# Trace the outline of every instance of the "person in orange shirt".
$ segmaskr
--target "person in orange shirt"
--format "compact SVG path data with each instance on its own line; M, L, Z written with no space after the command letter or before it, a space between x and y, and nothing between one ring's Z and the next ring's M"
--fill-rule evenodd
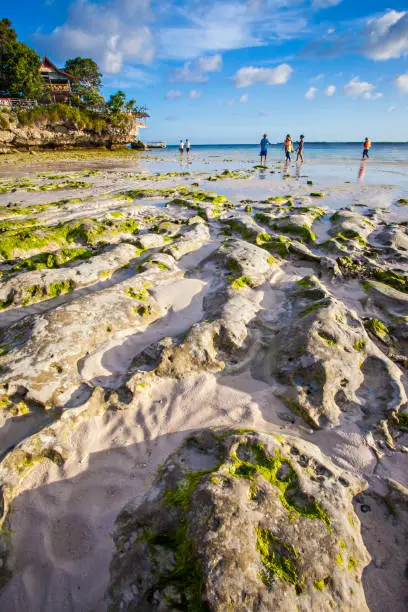
M371 140L368 139L370 138L366 138L364 144L362 159L363 160L367 158L368 160L369 156L368 153L371 147Z

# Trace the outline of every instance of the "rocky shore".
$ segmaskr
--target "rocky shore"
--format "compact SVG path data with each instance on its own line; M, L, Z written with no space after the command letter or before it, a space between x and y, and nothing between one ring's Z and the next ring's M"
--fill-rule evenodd
M49 149L53 150L58 149L62 150L73 149L105 147L109 149L120 147L124 147L137 139L139 131L139 121L130 114L125 124L116 126L112 123L96 120L93 125L88 125L84 122L75 121L68 117L55 117L45 118L28 125L20 122L17 114L12 112L5 113L4 109L0 109L0 154L4 154L23 151L28 151L32 152Z
M408 534L408 422L407 387L408 345L408 234L404 200L391 197L388 206L373 205L381 186L313 185L307 175L296 181L287 176L259 181L257 168L220 168L218 172L155 172L152 161L147 167L49 172L0 181L0 271L1 462L0 603L7 610L255 610L360 610L404 612L408 604L407 558ZM265 171L278 174L282 167L276 162Z

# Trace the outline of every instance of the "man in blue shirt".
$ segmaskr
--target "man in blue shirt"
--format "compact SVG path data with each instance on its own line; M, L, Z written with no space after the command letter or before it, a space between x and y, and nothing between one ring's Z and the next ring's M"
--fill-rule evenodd
M272 145L271 144L268 139L267 134L264 134L264 135L260 142L260 148L261 146L260 154L261 164L266 162L267 153L268 145Z

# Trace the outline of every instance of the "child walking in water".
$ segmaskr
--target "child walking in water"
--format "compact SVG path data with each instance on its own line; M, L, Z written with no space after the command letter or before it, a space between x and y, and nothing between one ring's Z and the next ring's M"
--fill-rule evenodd
M285 151L286 161L290 162L291 160L290 153L294 152L293 151L293 142L291 137L288 133L284 142L284 147Z
M300 139L298 144L297 153L296 162L300 159L302 163L304 161L303 157L304 139L304 134L300 135Z
M370 158L369 157L368 153L371 147L371 140L368 140L370 139L366 137L364 143L363 151L362 160L366 159Z

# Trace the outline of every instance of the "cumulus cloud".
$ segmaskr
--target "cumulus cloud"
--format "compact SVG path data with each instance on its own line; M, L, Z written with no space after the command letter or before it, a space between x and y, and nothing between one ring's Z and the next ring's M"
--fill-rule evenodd
M246 103L248 100L248 93L244 93L246 94L241 95L239 99L239 102L242 103Z
M375 92L373 93L369 91L363 94L363 98L369 100L374 100L382 98L384 94L380 92Z
M37 43L46 48L48 53L61 60L78 55L94 57L104 72L114 74L120 72L125 62L150 63L155 56L155 46L152 34L147 24L151 18L151 14L149 0L114 0L105 4L91 0L77 0L69 7L67 21L47 35L37 33L35 37Z
M308 100L312 100L315 99L316 94L318 91L318 89L314 87L310 87L306 93L305 96Z
M289 79L293 71L292 67L287 64L282 64L274 68L258 68L250 66L239 69L234 76L235 84L237 88L248 87L255 84L262 83L269 85L276 85L285 84Z
M178 98L182 96L182 92L178 90L170 90L166 93L165 98L168 99L174 99Z
M407 73L400 75L396 78L394 82L395 84L402 93L408 93L408 71Z
M374 89L374 85L368 82L360 82L359 77L355 77L349 81L343 88L343 93L348 96L353 97L358 97L366 93L366 92L370 92Z
M336 88L334 85L330 85L325 89L324 88L323 92L326 96L331 97L335 94L336 90Z
M382 61L392 59L396 59L408 55L408 12L402 11L389 10L381 17L370 19L367 24L362 33L366 39L362 48L364 54L372 59Z
M206 82L208 79L207 73L218 71L222 69L222 58L220 54L214 54L216 55L198 58L195 62L191 61L185 62L181 68L175 70L170 73L170 80L174 82Z
M191 90L189 93L189 97L192 99L196 99L200 97L201 97L202 93L196 90Z

